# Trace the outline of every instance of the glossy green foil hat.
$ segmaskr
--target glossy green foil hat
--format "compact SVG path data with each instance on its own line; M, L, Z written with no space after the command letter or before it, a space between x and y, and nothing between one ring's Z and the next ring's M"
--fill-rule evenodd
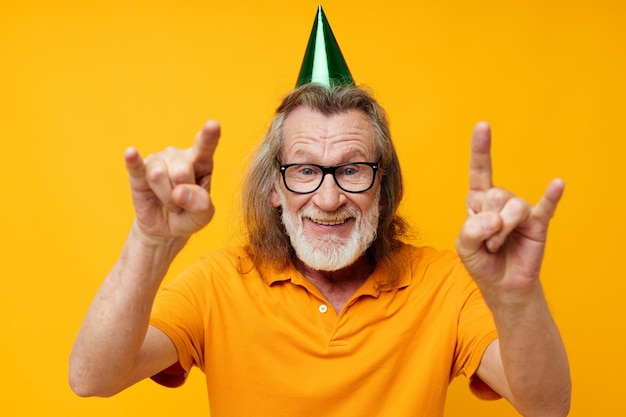
M320 4L317 12L296 85L298 87L310 83L318 83L329 87L337 85L355 85L354 81L325 15Z

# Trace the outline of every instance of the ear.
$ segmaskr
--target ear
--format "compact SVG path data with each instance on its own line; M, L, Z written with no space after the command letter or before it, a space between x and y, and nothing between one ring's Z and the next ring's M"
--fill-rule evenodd
M275 187L280 186L275 182L272 187L269 194L269 200L271 205L276 208L280 208L281 207L281 203L280 198L278 192Z

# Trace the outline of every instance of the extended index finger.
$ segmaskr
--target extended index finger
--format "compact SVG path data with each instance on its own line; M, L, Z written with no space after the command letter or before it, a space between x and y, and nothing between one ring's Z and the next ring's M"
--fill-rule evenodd
M492 174L492 165L490 148L491 146L491 130L489 124L485 122L480 122L475 127L473 133L471 147L470 167L469 180L470 191L485 191L493 187Z
M145 164L139 152L135 148L131 147L125 150L124 156L126 168L128 172L131 185L131 188L135 190L143 190L149 188L145 175Z
M195 170L211 170L212 163L214 154L219 141L221 131L219 123L215 121L208 121L200 132L196 136L195 142L192 151L192 158ZM201 172L202 176L208 172Z

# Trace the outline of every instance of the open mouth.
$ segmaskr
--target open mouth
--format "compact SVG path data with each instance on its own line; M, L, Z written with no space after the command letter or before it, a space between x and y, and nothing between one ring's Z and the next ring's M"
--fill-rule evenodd
M327 226L334 226L344 224L348 220L347 218L341 219L328 220L324 219L308 218L310 221L316 224Z

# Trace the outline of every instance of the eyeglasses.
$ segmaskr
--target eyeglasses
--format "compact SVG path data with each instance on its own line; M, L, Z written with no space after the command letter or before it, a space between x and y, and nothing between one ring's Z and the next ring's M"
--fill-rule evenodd
M289 191L300 194L307 194L316 191L321 185L326 175L331 173L335 182L340 189L350 193L359 193L367 191L373 186L378 166L378 162L374 163L370 162L354 162L331 166L323 166L315 164L303 164L303 163L279 165L285 186Z

